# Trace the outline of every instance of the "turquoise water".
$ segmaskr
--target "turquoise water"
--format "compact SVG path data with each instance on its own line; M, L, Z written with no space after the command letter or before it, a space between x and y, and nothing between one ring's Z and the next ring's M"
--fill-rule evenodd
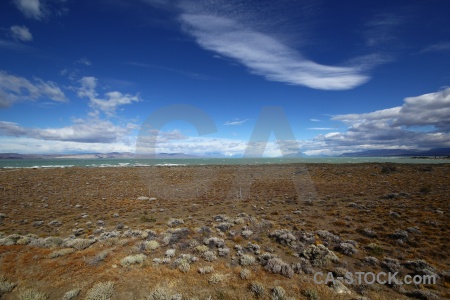
M329 163L333 164L346 163L364 163L373 162L382 163L384 162L421 164L450 163L450 159L426 159L420 158L416 159L400 157L334 157L332 158L200 158L178 159L8 159L0 160L0 168L38 168L81 167L128 167L151 166L161 166L206 165L233 165L276 164L299 163Z

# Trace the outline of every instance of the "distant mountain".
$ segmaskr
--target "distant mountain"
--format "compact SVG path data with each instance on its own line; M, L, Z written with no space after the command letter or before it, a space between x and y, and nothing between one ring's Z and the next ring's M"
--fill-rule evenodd
M349 153L344 153L339 156L344 157L375 157L398 156L450 156L450 148L435 148L428 150L424 151L416 150L394 149L383 149L369 150L357 152Z
M308 155L307 155L302 152L295 152L297 153L293 153L282 156L282 157L287 158L295 158L308 157Z

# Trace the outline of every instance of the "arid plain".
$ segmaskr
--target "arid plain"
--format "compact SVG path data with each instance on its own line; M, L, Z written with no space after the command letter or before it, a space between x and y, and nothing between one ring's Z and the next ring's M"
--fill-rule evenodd
M0 299L412 299L444 299L450 297L450 164L383 164L322 164L125 167L118 168L0 169ZM314 274L331 272L336 277L345 273L368 272L398 272L398 277L421 275L436 276L436 284L370 284L314 283Z

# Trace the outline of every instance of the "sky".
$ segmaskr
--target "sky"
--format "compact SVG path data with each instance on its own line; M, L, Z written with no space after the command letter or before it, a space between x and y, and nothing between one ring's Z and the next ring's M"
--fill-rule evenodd
M31 153L93 153L149 151L214 156L277 156L301 152L310 155L331 155L375 149L425 149L450 147L450 2L446 0L350 1L301 0L293 1L212 0L208 1L178 0L6 0L0 2L0 152Z

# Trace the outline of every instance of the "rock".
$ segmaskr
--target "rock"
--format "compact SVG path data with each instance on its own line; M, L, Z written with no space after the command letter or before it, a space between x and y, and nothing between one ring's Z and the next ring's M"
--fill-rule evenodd
M62 224L61 222L57 220L54 220L50 222L49 221L48 225L53 226L61 226Z
M33 222L33 226L35 227L39 227L43 225L44 222L41 220Z

